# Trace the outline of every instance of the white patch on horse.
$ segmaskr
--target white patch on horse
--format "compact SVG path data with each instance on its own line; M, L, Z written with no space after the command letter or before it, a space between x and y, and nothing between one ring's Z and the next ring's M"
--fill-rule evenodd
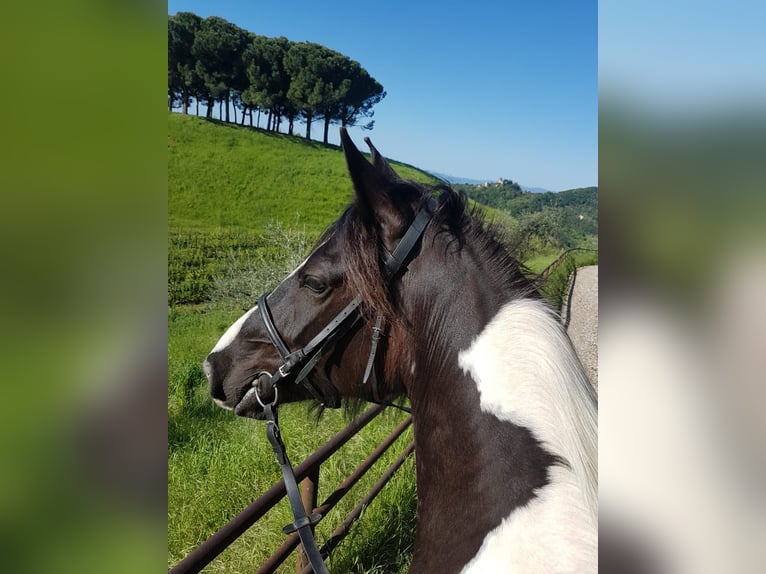
M550 469L550 481L528 505L515 511L487 536L478 554L465 568L463 572L506 571L510 562L525 572L595 571L597 559L597 410L595 394L556 315L541 302L533 300L516 300L504 306L467 349L458 354L459 365L476 383L480 396L480 409L498 418L528 428L548 451L565 459L572 468L556 466ZM502 560L502 568L495 570L493 565Z
M221 351L230 345L236 338L240 332L242 327L247 320L257 309L257 305L249 310L233 323L221 337L212 350L210 354Z
M537 496L525 506L517 509L496 528L487 535L476 556L462 569L461 574L480 574L492 572L509 572L529 574L570 573L595 573L597 569L598 544L597 533L580 492L580 488L572 472L557 465L550 470L551 483L537 492Z

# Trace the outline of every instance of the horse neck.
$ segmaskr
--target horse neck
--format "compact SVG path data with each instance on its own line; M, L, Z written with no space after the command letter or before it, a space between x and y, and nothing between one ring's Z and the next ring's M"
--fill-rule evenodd
M408 285L420 309L412 309L411 348L421 350L412 355L406 384L413 408L418 456L418 487L421 500L439 499L449 507L449 498L459 494L444 484L459 484L472 491L472 505L491 504L497 497L497 487L476 477L486 476L490 465L526 486L547 479L547 468L559 460L573 472L583 492L584 504L595 519L597 490L597 416L595 395L557 318L543 303L491 278L499 274L477 255L481 247L468 244L452 256L445 248L445 261L420 274L429 278ZM524 504L525 492L500 486L507 505Z

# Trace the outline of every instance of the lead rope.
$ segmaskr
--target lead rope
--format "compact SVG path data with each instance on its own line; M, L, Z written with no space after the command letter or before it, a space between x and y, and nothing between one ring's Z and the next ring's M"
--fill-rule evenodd
M286 491L294 518L294 522L283 527L283 533L287 535L297 531L305 553L315 574L330 574L318 549L313 534L312 528L321 518L321 514L317 513L307 516L302 502L300 493L295 476L287 455L285 446L282 440L278 424L276 401L263 406L267 421L266 426L266 433L282 472Z

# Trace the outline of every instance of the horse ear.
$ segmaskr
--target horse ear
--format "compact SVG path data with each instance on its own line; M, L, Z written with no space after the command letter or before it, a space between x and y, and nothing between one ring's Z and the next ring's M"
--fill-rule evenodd
M372 164L359 152L345 128L341 126L340 137L350 176L352 180L359 205L365 216L373 216L386 228L391 229L398 224L398 213L390 193L393 184L400 180L397 175L366 137L372 153Z
M383 156L378 151L374 146L370 138L365 136L364 140L371 152L371 157L373 161L373 165L378 172L387 177L390 181L395 181L400 179L398 175L394 171Z

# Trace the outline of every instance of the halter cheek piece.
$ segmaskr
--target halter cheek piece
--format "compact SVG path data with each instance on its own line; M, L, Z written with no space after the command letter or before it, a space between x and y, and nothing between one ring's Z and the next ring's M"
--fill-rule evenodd
M363 299L358 295L339 313L303 348L291 352L280 335L273 321L267 302L268 292L258 299L258 309L272 343L281 357L282 363L273 374L259 373L252 388L240 402L236 409L237 414L251 405L251 395L261 405L267 420L266 433L281 469L284 480L286 492L295 521L282 528L285 534L297 532L311 566L316 574L329 574L313 535L313 527L322 517L317 513L307 516L290 462L279 430L277 408L279 384L301 383L315 399L325 406L333 408L340 406L340 400L336 390L332 387L332 394L324 394L307 378L326 351L332 348L339 339L349 332L361 318L359 308ZM435 202L431 199L421 209L393 252L387 255L384 268L386 282L391 283L404 266L428 224ZM379 312L373 330L371 350L363 378L363 385L371 378L374 402L384 404L379 396L374 366L377 349L383 327L383 316ZM269 383L275 392L273 400L264 404L259 395L258 386L263 376L270 377Z

